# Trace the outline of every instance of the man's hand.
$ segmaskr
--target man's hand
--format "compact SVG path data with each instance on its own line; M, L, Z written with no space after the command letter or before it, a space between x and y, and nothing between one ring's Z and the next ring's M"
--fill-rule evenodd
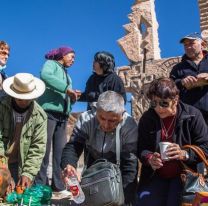
M192 76L188 76L182 80L182 85L187 89L191 89L196 87L200 87L203 86L208 85L208 73L201 73L196 76L197 77Z
M7 188L6 195L7 195L12 192L14 192L15 187L15 183L12 177L11 180L11 181L8 187Z
M75 176L73 175L77 176L79 182L80 180L81 179L79 174L78 174L76 170L73 166L68 164L62 172L62 178L64 183L67 184L69 180L70 175L71 176Z
M190 89L194 87L195 87L195 85L197 82L197 78L193 76L188 76L183 79L182 80L182 84L186 89Z
M161 168L163 166L160 154L156 152L154 153L153 154L148 160L149 163L153 170L155 170Z
M32 181L29 177L22 175L24 176L21 176L17 184L17 185L22 187L25 188L30 187L32 185Z
M203 86L208 85L208 73L201 73L197 75L198 83L199 86Z
M197 75L198 80L199 79L203 79L208 80L208 73L201 73Z

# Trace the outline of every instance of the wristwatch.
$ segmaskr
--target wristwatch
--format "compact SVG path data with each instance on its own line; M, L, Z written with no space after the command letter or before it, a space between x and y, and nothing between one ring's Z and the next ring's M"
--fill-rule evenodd
M189 155L187 151L185 151L185 160L188 160L189 159Z

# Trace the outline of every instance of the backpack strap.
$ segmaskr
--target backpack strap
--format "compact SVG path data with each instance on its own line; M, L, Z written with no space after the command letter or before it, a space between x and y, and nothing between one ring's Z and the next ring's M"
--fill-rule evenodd
M122 113L123 120L122 118L122 122L119 123L116 129L116 164L120 166L120 151L121 153L120 144L121 146L120 141L120 132L121 128L126 122L128 115L125 110L123 114Z
M120 122L116 129L116 163L119 167L120 165L120 133L121 125Z
M123 118L122 122L120 122L116 128L116 163L119 167L120 165L120 154L121 150L120 143L120 132L121 128L125 123L128 116L126 112L124 112L122 116L123 116ZM85 159L85 165L83 170L85 170L88 162L89 160L89 152L88 152Z

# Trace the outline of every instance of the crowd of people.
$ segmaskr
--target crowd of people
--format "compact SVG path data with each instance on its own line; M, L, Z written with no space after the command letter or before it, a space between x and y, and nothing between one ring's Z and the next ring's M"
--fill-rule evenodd
M113 55L106 51L97 52L94 56L93 65L93 73L87 81L85 91L81 91L73 88L71 79L67 72L67 68L71 67L75 59L75 50L69 47L62 47L49 51L45 56L46 61L40 73L40 79L29 73L19 73L11 77L7 77L4 70L9 56L10 48L6 42L0 40L0 155L7 159L8 170L16 185L26 188L34 184L50 185L54 192L67 195L69 192L65 190L65 185L71 175L81 176L77 171L77 162L84 151L85 167L89 167L98 159L103 158L113 163L116 163L116 128L120 125L120 165L125 201L124 205L133 206L153 205L158 206L180 206L183 187L181 179L182 162L188 165L194 171L204 173L204 167L199 165L200 161L192 150L183 148L184 145L195 145L201 148L207 157L208 153L208 56L205 42L198 33L192 33L182 38L180 42L184 47L185 52L180 63L173 67L169 77L161 77L151 81L146 95L149 100L149 109L143 113L138 123L125 111L126 95L123 82L115 71L115 60ZM80 115L74 127L69 141L67 143L66 130L67 122L73 105L78 101L88 102L87 110ZM162 158L159 144L165 142L170 143L165 153L167 160ZM52 160L52 182L50 183L47 173L51 154ZM138 165L140 161L141 169L138 179ZM7 182L7 186L14 188L14 184Z

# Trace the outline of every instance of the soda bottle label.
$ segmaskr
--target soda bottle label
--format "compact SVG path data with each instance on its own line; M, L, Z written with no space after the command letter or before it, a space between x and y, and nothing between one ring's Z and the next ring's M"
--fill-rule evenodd
M70 186L69 188L71 193L72 193L73 196L77 196L79 193L79 189L77 185L73 185L75 186Z

